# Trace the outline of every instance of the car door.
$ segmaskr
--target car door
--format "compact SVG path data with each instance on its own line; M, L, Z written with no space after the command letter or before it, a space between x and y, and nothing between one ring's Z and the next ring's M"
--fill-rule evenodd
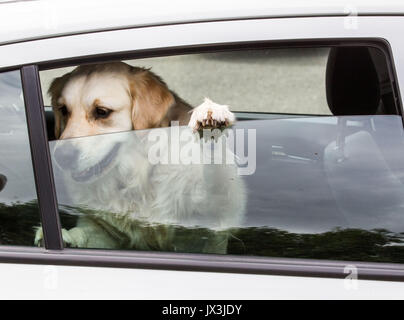
M401 283L388 281L402 279L401 226L401 165L402 123L400 91L397 85L402 77L401 64L402 48L395 30L403 23L400 17L360 17L361 28L354 32L345 28L343 17L319 18L258 19L172 25L112 31L52 38L6 45L0 49L6 67L30 64L21 68L36 178L45 249L3 247L1 256L4 262L23 263L12 266L16 277L27 274L13 293L18 294L23 288L28 296L39 294L48 297L55 294L72 298L80 287L79 297L99 296L132 297L165 297L175 287L175 296L202 298L208 292L211 297L246 298L297 297L341 297L345 298L370 297L377 293L381 297L400 296ZM55 141L49 141L52 123L51 117L46 121L47 106L45 90L52 78L71 70L57 68L128 59L137 65L146 64L166 74L164 80L179 84L177 89L197 102L200 94L209 94L237 106L234 110L239 120L233 130L244 136L241 157L251 155L244 168L255 163L242 178L247 186L248 201L243 225L236 226L228 245L228 255L208 254L189 249L145 251L124 247L113 250L92 247L64 248L62 228L69 229L75 227L79 205L70 199L58 172L52 152ZM330 107L325 81L330 50L350 47L380 50L385 60L393 103L386 102L382 113L371 112L340 114ZM199 229L185 230L185 238L198 235ZM75 49L67 54L59 49L64 46ZM93 139L96 145L97 137L83 137L78 139ZM380 72L376 71L377 82L381 79ZM21 53L31 51L30 57ZM165 289L157 293L156 287ZM34 231L28 238L34 239Z

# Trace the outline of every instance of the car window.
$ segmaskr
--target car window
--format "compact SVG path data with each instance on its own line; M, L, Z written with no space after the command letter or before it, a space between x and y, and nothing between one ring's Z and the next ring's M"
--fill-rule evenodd
M25 108L20 75L19 71L12 71L0 73L0 245L15 245L34 246L35 228L40 227L39 214L34 177L31 159L30 147L25 112Z
M403 147L403 124L394 100L395 90L387 68L387 58L382 51L360 46L304 49L276 49L222 52L133 60L129 66L120 62L86 65L74 68L41 72L42 84L54 114L48 121L52 159L65 244L70 247L248 255L259 256L388 262L403 262L404 252L402 248L403 166L401 159Z

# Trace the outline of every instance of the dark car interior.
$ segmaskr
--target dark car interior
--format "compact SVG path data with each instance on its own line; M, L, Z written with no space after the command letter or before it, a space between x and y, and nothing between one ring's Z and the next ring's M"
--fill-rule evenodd
M333 48L330 52L327 65L326 80L327 101L333 115L339 116L348 115L398 114L398 110L395 104L392 83L393 79L390 78L386 58L381 50L373 48L359 47L340 47L338 48Z

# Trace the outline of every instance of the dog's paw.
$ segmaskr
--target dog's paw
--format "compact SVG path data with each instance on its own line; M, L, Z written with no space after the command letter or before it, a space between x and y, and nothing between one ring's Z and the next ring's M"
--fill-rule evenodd
M40 247L44 246L43 230L41 226L37 226L39 227L35 227L35 232L34 245Z
M75 227L69 230L63 229L62 230L62 236L65 247L86 247L87 241L87 236L83 229L79 227Z
M87 238L86 236L80 228L74 228L70 230L62 229L62 234L63 242L65 247L81 247L86 242ZM35 228L35 232L34 245L35 245L39 247L43 247L44 245L44 239L43 230L41 226Z
M205 98L204 102L200 105L192 110L191 118L188 125L194 132L203 129L213 129L217 128L222 129L231 126L235 121L235 115L230 111L226 105L220 105L215 103L209 99Z

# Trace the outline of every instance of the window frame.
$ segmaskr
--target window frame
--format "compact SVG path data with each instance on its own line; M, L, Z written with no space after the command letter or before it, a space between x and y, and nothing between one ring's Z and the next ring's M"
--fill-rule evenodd
M338 278L345 278L347 275L344 270L347 265L357 266L359 279L399 281L404 281L404 265L388 263L377 263L290 258L262 257L231 255L199 254L88 249L78 249L64 248L61 233L61 228L47 134L41 88L38 71L92 62L123 60L218 51L234 49L278 48L297 47L321 47L359 45L376 47L382 50L388 58L389 71L394 82L393 87L397 104L397 110L404 122L403 109L392 52L389 44L385 39L377 38L330 38L326 39L259 41L236 43L210 44L164 48L102 54L49 61L21 66L21 71L30 143L41 218L44 230L45 248L4 246L0 246L0 263L51 264L57 265L156 269L190 271L201 271L235 273Z
M50 154L46 125L41 88L38 86L39 78L38 66L34 65L22 67L20 71L22 82L28 130L35 181L37 195L43 232L45 248L49 250L63 250L63 244L57 200Z
M225 52L230 50L237 51L245 50L268 49L309 48L327 48L347 46L359 46L375 48L381 50L387 58L387 66L390 79L392 79L393 98L396 105L396 112L401 115L404 126L404 107L402 102L396 69L390 44L386 39L382 38L326 38L328 39L280 40L231 42L224 43L206 44L186 46L166 47L118 52L89 55L82 57L77 57L47 61L35 64L40 72L51 69L103 62L108 62L149 58L158 57L166 57L180 55L210 53Z

